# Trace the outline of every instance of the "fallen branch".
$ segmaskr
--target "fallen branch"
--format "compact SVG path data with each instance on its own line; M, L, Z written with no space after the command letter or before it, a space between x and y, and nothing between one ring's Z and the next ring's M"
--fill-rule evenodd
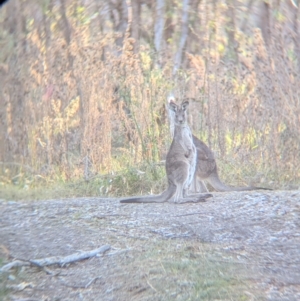
M30 262L26 261L16 260L14 261L9 263L3 266L0 270L0 272L8 271L9 270L14 267L30 266Z
M43 267L56 264L63 266L66 264L82 260L93 257L100 253L103 253L109 250L112 247L109 245L105 245L101 247L90 251L77 253L63 257L59 256L50 257L41 259L36 259L25 261L17 260L7 264L3 266L0 270L0 272L8 271L9 270L14 267L17 267L33 265L40 267Z

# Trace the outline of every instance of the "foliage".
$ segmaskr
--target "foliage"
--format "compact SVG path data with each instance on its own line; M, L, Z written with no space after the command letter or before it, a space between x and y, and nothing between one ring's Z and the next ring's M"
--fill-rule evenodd
M102 195L118 196L126 194L148 193L155 184L155 192L164 188L164 170L152 167L165 158L170 142L165 105L166 97L171 90L180 99L187 97L191 101L190 122L195 134L215 150L222 176L231 185L243 181L279 188L298 188L300 183L299 82L300 51L296 37L299 20L287 3L275 4L265 3L265 7L247 6L245 0L236 6L221 1L193 2L189 9L189 31L181 66L176 75L172 76L173 64L182 32L180 20L183 7L179 0L171 6L168 0L165 10L165 28L160 52L156 53L153 43L155 16L155 2L136 1L140 7L140 15L133 10L132 19L127 11L109 0L98 3L79 3L71 1L11 1L4 6L0 13L0 36L1 40L0 77L3 87L0 96L1 107L0 148L1 187L13 187L25 191L45 186L49 188L72 185L83 186L83 191L78 190L78 195ZM261 10L270 15L271 32L266 32L264 22L255 25L256 11ZM147 176L136 175L136 169L145 172ZM146 182L143 190L139 181Z

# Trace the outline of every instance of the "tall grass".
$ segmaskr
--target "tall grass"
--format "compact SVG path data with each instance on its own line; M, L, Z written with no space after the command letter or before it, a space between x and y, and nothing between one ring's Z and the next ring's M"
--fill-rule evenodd
M165 158L170 142L165 104L167 94L172 90L179 99L189 98L191 105L189 120L195 134L206 142L215 152L222 178L229 184L249 183L266 185L275 188L297 188L300 184L300 112L298 64L292 39L283 36L279 20L266 46L259 29L253 27L251 32L236 31L235 37L237 45L233 50L222 27L228 21L220 16L225 8L221 5L216 7L215 17L199 5L199 15L206 13L201 20L203 34L201 48L194 44L194 51L186 54L184 69L180 70L176 79L172 77L172 58L166 51L161 67L156 64L156 56L147 38L140 38L138 52L134 51L135 40L127 35L119 47L120 33L108 29L101 32L95 30L95 17L83 6L79 11L75 4L67 1L66 16L72 32L70 42L66 37L66 28L59 25L63 21L53 14L59 10L56 6L39 11L39 4L34 10L46 17L41 21L31 17L29 10L23 10L22 17L26 25L23 32L10 32L7 17L10 3L0 12L1 30L0 34L4 45L0 65L3 88L0 94L1 112L0 183L2 188L12 185L23 190L46 185L50 190L73 182L86 188L78 191L78 195L120 195L160 191L164 185L164 167L157 164ZM177 47L170 39L169 52ZM145 22L144 26L150 31L152 22Z

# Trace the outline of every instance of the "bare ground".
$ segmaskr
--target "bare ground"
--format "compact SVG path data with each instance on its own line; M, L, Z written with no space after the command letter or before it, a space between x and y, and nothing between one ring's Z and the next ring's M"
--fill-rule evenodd
M4 260L3 264L16 259L34 259L52 256L65 256L78 251L88 251L106 244L111 245L111 249L102 255L64 266L51 266L46 269L34 267L22 267L2 274L2 292L0 299L7 300L113 300L260 300L285 301L300 300L300 191L248 192L215 193L213 198L204 203L192 204L120 204L117 199L86 198L53 200L33 202L12 202L0 201L0 256ZM3 293L4 287L9 288L8 292Z

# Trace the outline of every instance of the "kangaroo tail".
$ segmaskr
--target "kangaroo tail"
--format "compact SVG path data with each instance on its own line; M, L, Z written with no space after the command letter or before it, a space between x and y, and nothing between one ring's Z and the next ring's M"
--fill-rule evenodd
M244 191L263 190L272 190L272 189L260 187L247 186L243 187L232 187L228 186L221 181L218 176L218 174L213 174L215 175L212 175L207 179L209 183L215 190L219 192L240 191Z
M121 203L160 203L168 201L175 193L176 191L176 187L172 185L169 185L168 189L163 192L159 195L147 196L134 197L123 199L120 200Z
M230 191L234 191L234 188L229 186L228 186L221 181L217 173L215 173L211 175L207 178L207 180L209 183L216 191L221 192Z

